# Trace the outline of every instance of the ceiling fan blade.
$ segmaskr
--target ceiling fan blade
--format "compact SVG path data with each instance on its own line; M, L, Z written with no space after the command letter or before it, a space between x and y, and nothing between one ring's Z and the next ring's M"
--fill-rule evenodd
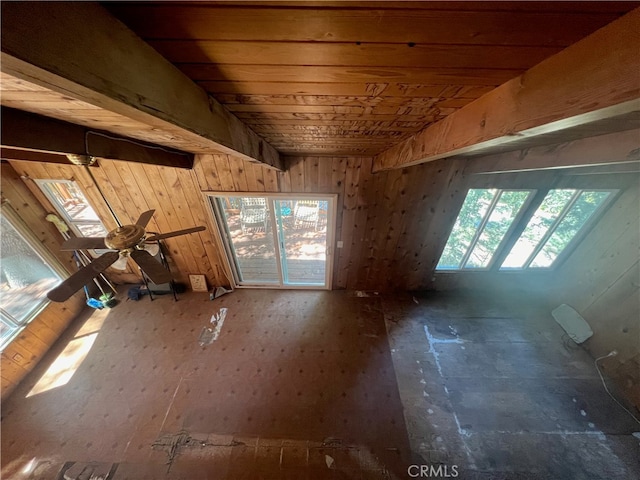
M146 237L146 241L154 241L167 238L188 234L206 230L206 227L202 226L198 226L190 228L176 231L153 235L147 238Z
M136 225L140 226L144 228L148 223L153 216L155 210L153 209L142 213L136 222Z
M64 302L85 285L91 282L91 280L119 259L119 253L115 251L111 251L102 255L86 266L82 268L65 280L57 287L47 293L47 297L51 300L57 302Z
M90 249L105 249L107 248L104 242L104 237L72 237L67 240L62 244L61 249L63 251L68 251Z
M148 277L156 284L168 283L172 278L170 272L145 250L134 249L130 255Z

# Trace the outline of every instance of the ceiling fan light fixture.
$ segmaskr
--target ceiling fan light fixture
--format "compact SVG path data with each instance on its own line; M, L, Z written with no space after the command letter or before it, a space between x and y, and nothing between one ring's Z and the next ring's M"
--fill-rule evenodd
M151 255L155 257L159 252L160 247L158 243L152 243L148 244L144 243L146 244L142 244L142 248L147 251Z
M84 166L88 166L92 165L97 161L96 157L88 155L74 154L68 154L66 155L70 162L76 165Z
M114 263L110 267L121 271L126 270L127 266L128 255L126 255L120 254L120 258Z

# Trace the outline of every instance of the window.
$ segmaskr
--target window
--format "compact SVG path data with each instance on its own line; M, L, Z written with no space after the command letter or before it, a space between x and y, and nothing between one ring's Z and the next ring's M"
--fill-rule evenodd
M500 270L544 269L552 267L556 262L577 240L613 196L614 190L553 189L548 191L538 206L527 209L536 194L534 190L469 189L438 264L435 270L485 270L493 268L500 259L505 258L499 266ZM523 232L515 242L509 242L510 234L515 230Z
M55 261L48 257L48 253L41 247L40 243L31 238L31 234L20 221L17 215L8 206L4 206L0 215L0 324L1 331L0 340L0 350L48 303L46 292L60 283L64 273Z
M515 219L534 193L528 190L470 189L466 197L444 250L436 269L441 270L472 269L485 269L489 267L496 252L512 227Z
M612 191L586 191L570 189L549 190L540 206L531 217L525 229L503 263L500 269L537 268L546 268L551 267L560 254L564 251L588 221L600 208L611 195Z
M78 186L75 181L61 180L36 180L37 184L50 201L64 221L72 230L76 236L83 237L105 237L108 232ZM105 250L96 250L96 254L104 253Z

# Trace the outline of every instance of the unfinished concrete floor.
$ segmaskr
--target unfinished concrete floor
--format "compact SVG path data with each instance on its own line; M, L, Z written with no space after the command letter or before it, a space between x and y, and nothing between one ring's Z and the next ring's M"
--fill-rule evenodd
M638 476L639 441L630 435L640 427L606 395L588 354L565 346L561 332L548 313L499 305L484 299L443 296L356 297L348 292L240 290L211 302L205 294L183 293L177 303L168 295L155 300L125 301L111 310L85 312L2 407L2 478L29 479L325 479L414 479L420 464L439 467L440 477L477 478L634 478ZM225 307L228 311L219 339L202 347L197 340L212 314ZM39 381L59 356L67 360L47 382L73 372L68 383L53 388ZM72 360L84 352L87 356L76 366Z

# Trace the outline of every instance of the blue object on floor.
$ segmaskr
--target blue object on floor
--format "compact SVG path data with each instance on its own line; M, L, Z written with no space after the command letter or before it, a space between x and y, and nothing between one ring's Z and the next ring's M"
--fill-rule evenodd
M102 302L96 299L92 298L88 298L86 302L87 305L93 308L100 309L102 309L104 306Z

